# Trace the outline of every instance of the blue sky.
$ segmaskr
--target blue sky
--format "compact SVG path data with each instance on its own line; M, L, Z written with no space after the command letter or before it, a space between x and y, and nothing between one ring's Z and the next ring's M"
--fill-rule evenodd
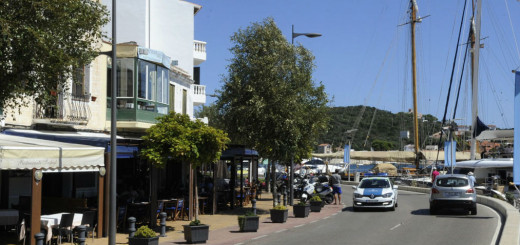
M287 39L291 42L291 24L296 32L316 32L324 35L317 38L297 37L294 42L304 46L314 54L316 67L313 77L316 82L323 82L332 101L331 106L367 105L394 112L406 111L412 107L409 25L398 26L408 21L408 0L378 1L286 0L264 0L260 1L246 0L191 0L203 7L195 17L195 40L207 41L207 61L201 64L201 83L207 86L206 93L211 94L222 86L221 79L227 72L226 68L231 57L229 49L232 45L230 38L238 29L245 28L254 22L259 22L268 17L272 17ZM511 71L520 67L520 60L518 48L520 36L520 0L483 0L482 27L482 36L485 49L481 50L479 97L479 115L485 123L507 128L513 127L513 107L514 75ZM430 114L442 119L464 0L448 0L428 1L418 0L419 16L428 16L417 27L418 108L419 113ZM466 75L463 79L462 92L456 117L459 124L470 124L471 103L469 79ZM460 55L453 84L458 84L462 59ZM448 118L452 118L454 96L451 97ZM467 36L469 23L463 25L463 41ZM208 96L208 102L213 102L214 98ZM470 15L469 11L465 18L466 23ZM460 46L459 53L466 47ZM467 9L472 8L469 1Z

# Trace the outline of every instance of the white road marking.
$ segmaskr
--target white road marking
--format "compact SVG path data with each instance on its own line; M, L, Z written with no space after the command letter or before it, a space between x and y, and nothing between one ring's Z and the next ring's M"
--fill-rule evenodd
M338 215L339 213L340 212L332 214L333 215Z
M396 225L389 230L393 230L399 227L400 226L402 225L400 224L398 224Z
M293 227L296 228L304 226L306 224L301 224L299 225Z
M313 220L315 221L311 221L310 223L314 223L318 221L319 220Z
M252 238L252 240L262 239L261 238L267 237L267 235L263 235L258 237Z
M235 243L237 244L233 244L236 245L241 245L245 243Z
M480 205L483 207L485 207L489 209L496 214L499 218L497 220L497 224L496 229L490 244L492 244L490 245L496 244L497 239L500 232L500 230L502 226L502 216L498 213L492 208L489 207L485 205Z
M288 230L286 229L281 229L283 230L279 230L274 233L278 233L283 232Z
M330 216L329 216L322 218L322 220L324 220L330 218Z

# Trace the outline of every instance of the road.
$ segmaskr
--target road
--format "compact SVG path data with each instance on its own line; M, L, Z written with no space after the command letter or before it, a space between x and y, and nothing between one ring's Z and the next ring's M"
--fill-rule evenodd
M269 235L261 239L245 241L241 244L361 244L365 245L378 244L418 244L422 245L433 244L459 244L486 245L495 244L501 224L501 218L497 212L486 206L478 204L478 215L469 215L461 210L442 211L437 215L433 216L429 214L428 194L403 191L399 192L398 208L394 211L367 210L359 212L352 212L352 195L353 189L349 186L343 186L342 200L346 206L342 212L329 218Z

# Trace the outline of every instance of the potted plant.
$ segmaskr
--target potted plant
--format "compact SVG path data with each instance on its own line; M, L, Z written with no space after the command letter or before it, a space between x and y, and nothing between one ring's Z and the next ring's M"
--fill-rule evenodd
M185 240L189 243L193 243L206 242L207 239L208 241L209 233L209 226L207 225L201 224L200 220L196 219L196 220L190 222L189 225L183 225L184 229L184 236Z
M238 216L238 220L240 231L241 232L255 232L258 230L259 226L259 216L251 212L248 212L244 215Z
M308 203L302 202L300 200L300 202L293 206L293 213L295 217L304 218L308 216L310 212L310 205L306 204Z
M281 205L277 205L272 209L270 209L270 213L271 221L274 223L282 223L286 222L288 215L288 210L285 206Z
M310 210L313 212L320 212L322 207L322 201L320 197L316 195L309 199L310 203Z
M137 230L132 238L129 238L129 245L158 245L159 236L151 229L147 226L142 226L137 229Z

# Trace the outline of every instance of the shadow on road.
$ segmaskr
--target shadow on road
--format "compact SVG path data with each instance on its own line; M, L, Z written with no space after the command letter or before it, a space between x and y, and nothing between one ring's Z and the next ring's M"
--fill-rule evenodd
M469 215L467 210L461 209L451 209L453 210L447 209L439 210L437 214L433 215L431 215L429 209L417 209L419 210L414 210L410 213L413 215L423 215L441 218L454 218L475 219L491 219L494 217L483 216Z

